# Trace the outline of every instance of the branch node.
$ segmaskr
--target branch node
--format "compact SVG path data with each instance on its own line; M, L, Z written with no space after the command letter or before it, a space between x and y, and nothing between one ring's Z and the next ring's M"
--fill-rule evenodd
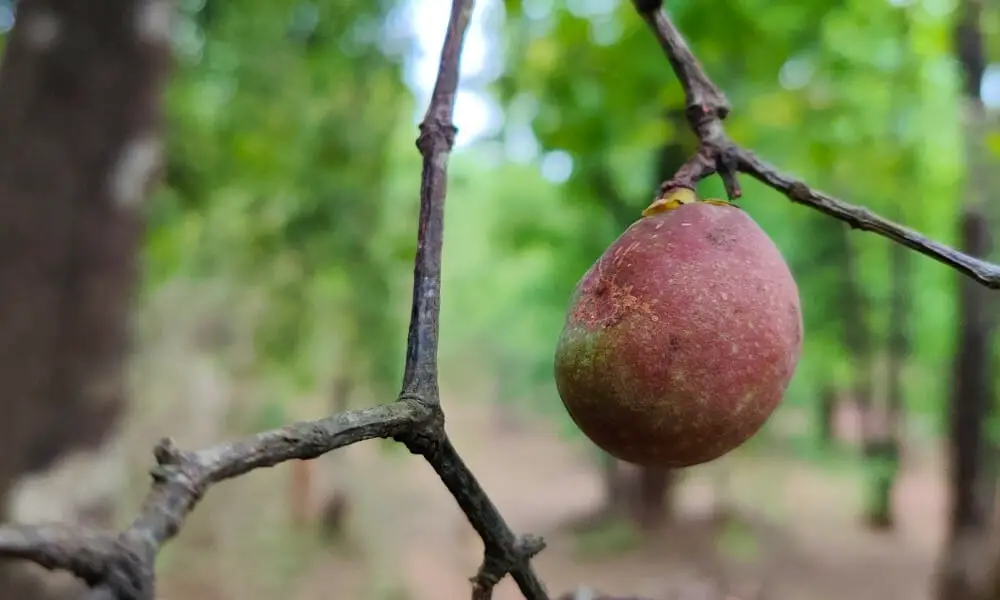
M499 547L493 548L488 546L485 551L482 565L477 573L471 580L473 584L473 600L488 600L491 596L493 588L508 574L527 566L532 558L545 549L546 543L542 537L529 534L520 537L510 548Z
M811 189L803 183L799 181L794 181L789 187L787 193L788 197L795 202L802 203L807 203L811 197Z
M420 133L416 141L417 149L425 156L431 156L437 151L441 153L450 153L453 147L458 130L450 121L438 117L423 121L419 127Z
M197 461L189 454L182 451L176 447L172 439L163 437L154 449L154 456L157 463L150 469L150 474L154 481L159 484L167 483L180 478L193 481L199 479L187 472L189 468L199 469Z
M546 548L546 541L540 536L529 534L521 536L518 544L517 551L521 556L523 561L527 561L533 558Z
M672 178L662 183L657 198L663 198L671 191L678 188L696 189L696 185L699 181L716 172L717 166L716 153L712 146L707 144L702 144L697 153L681 166Z
M728 145L715 153L716 170L723 182L729 200L734 200L742 197L742 191L738 179L738 158L731 146Z
M440 409L440 403L439 399L432 397L428 397L422 394L409 392L402 392L397 398L397 402L408 402L415 403L421 407L437 413Z
M156 445L153 451L155 459L159 465L168 465L179 464L181 461L182 454L171 437L163 437Z
M429 460L437 454L445 437L444 424L444 414L438 401L430 400L419 394L407 393L403 392L398 398L397 402L411 402L431 411L432 415L428 421L409 430L394 436L393 440L404 445L413 454L423 456Z
M704 133L714 122L723 120L729 115L729 106L713 99L710 101L694 101L685 108L685 116L692 130L698 134L702 138L706 137ZM708 93L706 96L712 97Z
M151 566L123 537L118 542L115 555L109 564L103 582L111 591L116 600L155 600L155 573Z

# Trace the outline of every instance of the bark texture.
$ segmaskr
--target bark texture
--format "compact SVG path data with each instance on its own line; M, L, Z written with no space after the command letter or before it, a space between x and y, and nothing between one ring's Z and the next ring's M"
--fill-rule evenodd
M161 0L109 0L97 3L56 0L21 0L0 68L0 383L4 417L0 422L0 498L6 502L19 477L46 471L68 454L101 447L124 413L126 388L123 366L129 350L129 312L136 282L143 225L142 204L160 163L160 98L169 60L168 39L171 5ZM0 598L41 597L43 590L23 587L28 581L14 565L0 569Z

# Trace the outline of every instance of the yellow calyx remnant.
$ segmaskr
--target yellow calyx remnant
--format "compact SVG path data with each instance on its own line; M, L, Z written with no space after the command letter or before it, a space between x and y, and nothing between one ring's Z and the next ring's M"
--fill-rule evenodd
M676 209L685 204L689 204L700 201L694 191L688 188L678 187L670 190L661 197L657 199L642 212L642 217L648 217L652 215L671 211ZM712 199L708 199L701 201L706 203L727 206L731 206L730 202Z

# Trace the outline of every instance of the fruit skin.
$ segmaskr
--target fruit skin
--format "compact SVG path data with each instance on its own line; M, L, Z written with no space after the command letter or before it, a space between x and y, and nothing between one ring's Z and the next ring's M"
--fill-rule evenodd
M694 202L638 219L608 248L577 284L555 354L555 378L559 394L574 423L599 447L616 458L642 466L678 468L709 462L729 452L757 433L781 401L798 362L802 343L802 319L798 288L780 252L763 230L742 209L723 203Z

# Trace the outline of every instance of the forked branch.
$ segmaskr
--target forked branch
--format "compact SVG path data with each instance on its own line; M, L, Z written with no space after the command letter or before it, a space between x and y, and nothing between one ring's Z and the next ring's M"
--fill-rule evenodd
M812 208L848 224L853 228L873 232L912 249L953 268L992 289L1000 289L1000 266L968 255L944 244L931 240L914 230L890 221L864 208L852 205L808 186L803 182L778 170L728 138L722 124L730 109L726 97L712 81L662 8L662 0L633 0L636 9L649 26L665 51L672 67L685 92L687 119L700 141L700 148L673 178L663 183L658 199L671 188L682 187L693 188L698 181L716 172L723 180L730 200L741 196L736 172L745 173L787 196L792 201Z
M153 482L139 515L125 532L100 532L60 525L7 525L0 528L0 557L31 560L45 567L70 571L90 585L89 600L152 600L155 596L155 557L162 546L176 535L190 512L214 483L293 459L311 459L341 447L372 438L392 438L406 445L411 452L422 455L434 468L484 542L484 563L471 583L477 598L489 598L495 584L509 573L529 600L547 600L547 593L528 562L545 546L540 537L514 535L447 437L439 396L437 365L443 224L448 159L456 132L452 117L459 76L460 56L473 9L473 0L453 0L436 82L417 142L423 160L412 306L402 390L396 402L308 422L301 422L195 452L183 452L166 439L155 448L157 466L151 471Z
M183 452L166 439L155 448L157 466L151 471L153 482L139 515L124 532L96 531L64 524L0 526L0 558L30 560L46 568L71 571L92 587L87 598L107 600L152 600L155 595L155 558L161 547L177 534L188 515L214 483L293 459L308 459L371 438L393 438L428 460L484 542L484 564L471 582L474 600L488 600L496 583L510 573L528 600L548 600L547 592L529 564L545 544L535 536L518 537L513 533L448 439L439 396L437 365L444 204L446 195L447 165L455 134L452 117L459 76L460 55L474 0L453 0L437 80L417 143L423 158L417 252L414 264L414 282L404 381L396 402L275 429L195 452ZM722 123L730 111L725 95L713 84L656 0L634 0L639 12L655 32L685 90L688 120L701 142L699 150L662 188L691 187L714 172L721 174L731 199L740 195L736 172L747 173L799 202L862 229L873 231L943 262L993 288L1000 287L1000 268L929 240L915 232L819 192L778 171L727 138ZM566 595L572 599L589 593Z

